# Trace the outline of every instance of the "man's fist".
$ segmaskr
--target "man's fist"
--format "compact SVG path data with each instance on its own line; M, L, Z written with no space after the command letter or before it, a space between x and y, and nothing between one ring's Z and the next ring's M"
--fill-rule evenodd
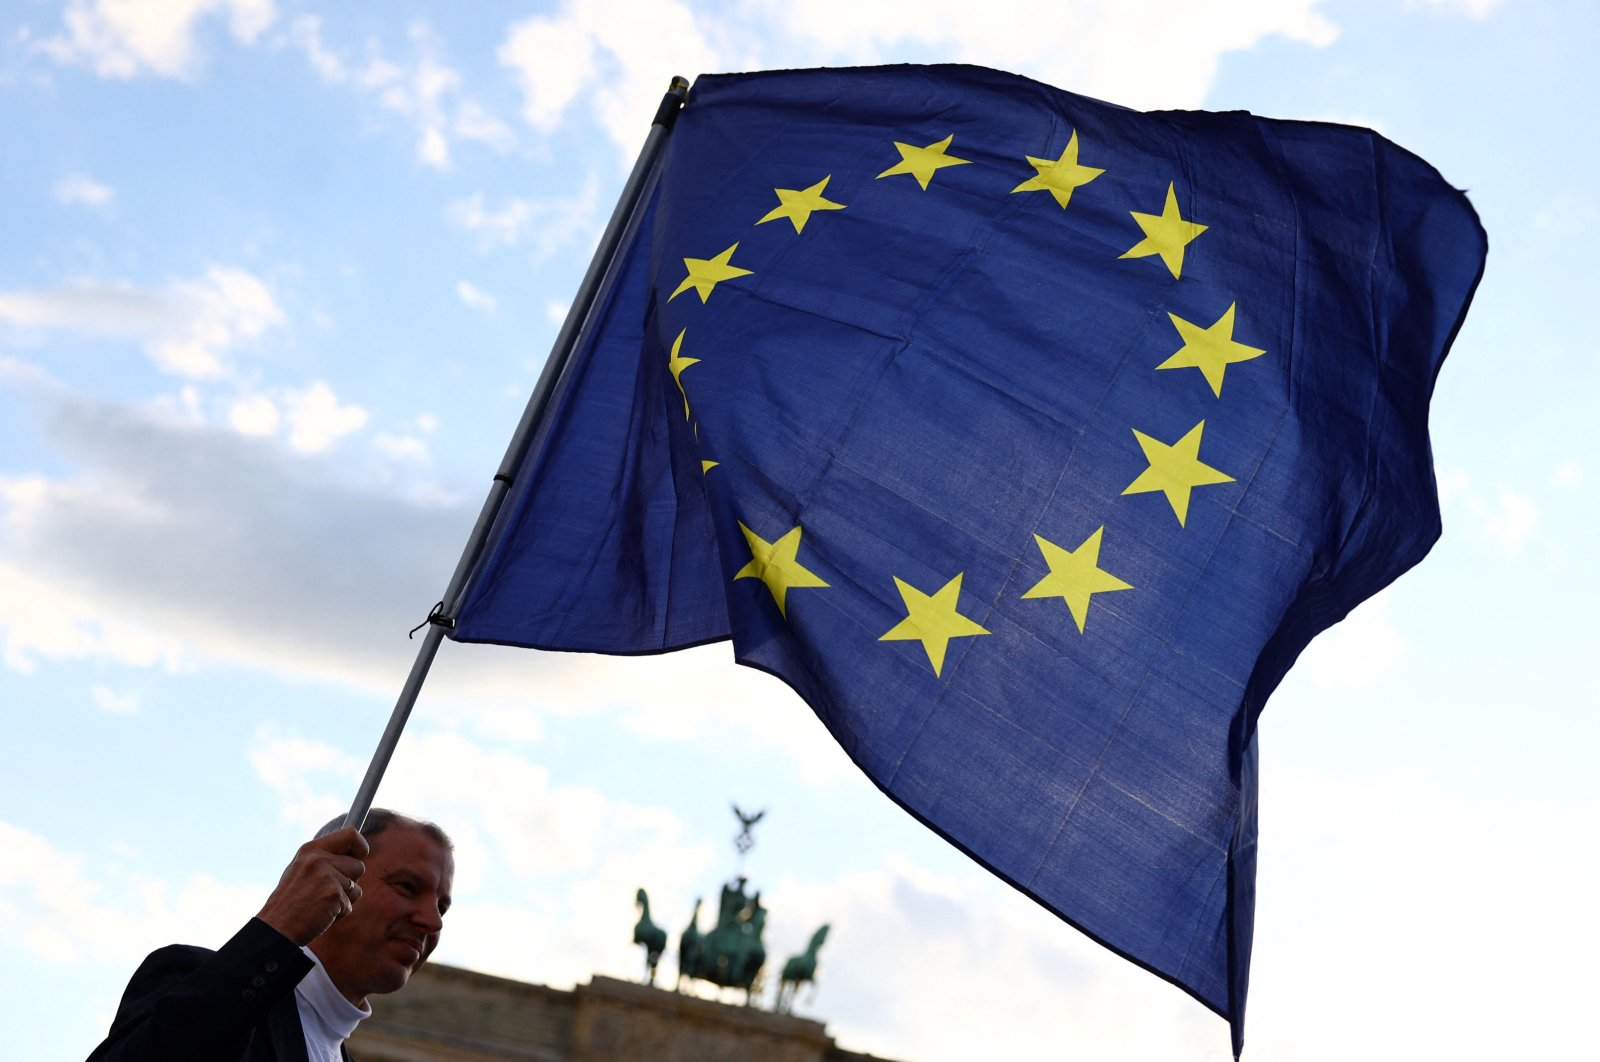
M359 880L365 868L361 860L369 854L370 848L365 838L352 826L304 843L283 873L278 884L259 913L259 918L299 946L305 946L351 910L361 894Z

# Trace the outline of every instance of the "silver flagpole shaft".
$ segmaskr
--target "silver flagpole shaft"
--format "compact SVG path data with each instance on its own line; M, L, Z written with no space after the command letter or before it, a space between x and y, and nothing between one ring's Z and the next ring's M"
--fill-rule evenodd
M588 316L660 152L686 96L688 81L676 76L663 99L638 158L630 174L515 431L441 602L442 606L429 617L428 628L390 718L344 822L344 826L362 826L434 658L454 615L463 587L487 540L488 535L525 455L528 444L542 419L551 394L571 358L579 331Z

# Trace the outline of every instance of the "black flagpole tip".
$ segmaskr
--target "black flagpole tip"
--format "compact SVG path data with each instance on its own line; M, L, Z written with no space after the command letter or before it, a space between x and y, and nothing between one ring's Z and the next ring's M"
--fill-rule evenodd
M671 80L669 88L662 100L652 124L671 128L683 104L689 85L688 79L675 75Z

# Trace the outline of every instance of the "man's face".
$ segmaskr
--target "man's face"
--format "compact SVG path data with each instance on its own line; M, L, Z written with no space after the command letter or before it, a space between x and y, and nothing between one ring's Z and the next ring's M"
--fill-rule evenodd
M442 926L442 918L450 903L453 868L452 854L420 829L397 823L371 839L371 847L360 882L362 893L351 911L309 945L343 995L359 1007L368 995L395 992L435 949Z

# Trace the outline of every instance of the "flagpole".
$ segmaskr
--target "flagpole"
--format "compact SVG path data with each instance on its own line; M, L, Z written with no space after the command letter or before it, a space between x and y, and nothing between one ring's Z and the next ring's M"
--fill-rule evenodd
M439 606L429 615L426 634L343 825L361 827L447 628L453 625L459 595L486 542L493 523L523 461L528 444L541 421L552 392L570 360L580 330L589 313L666 139L684 102L689 85L686 79L675 76L662 100L642 148L555 341L550 354L516 428Z

